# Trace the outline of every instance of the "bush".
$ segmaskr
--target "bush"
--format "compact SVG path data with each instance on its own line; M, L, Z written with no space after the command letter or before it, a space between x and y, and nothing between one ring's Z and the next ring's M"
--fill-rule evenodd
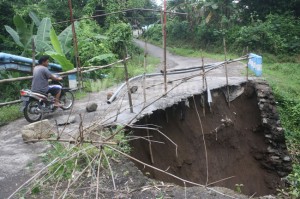
M295 54L300 52L300 39L299 35L300 29L300 21L296 19L292 16L287 15L283 16L277 15L268 15L265 22L260 21L254 22L251 26L247 26L241 27L237 35L238 35L236 40L235 45L241 48L242 47L248 46L250 50L259 50L266 51L271 53L280 54Z
M153 40L155 42L161 42L162 40L162 28L161 24L155 24L155 25L151 27L144 33L144 37L148 39Z
M85 66L98 65L103 65L111 62L115 60L115 57L111 51L110 51L108 43L107 38L100 34L103 32L97 23L93 20L83 20L80 24L80 28L79 26L80 31L77 31L78 33L79 49L79 53L82 65Z

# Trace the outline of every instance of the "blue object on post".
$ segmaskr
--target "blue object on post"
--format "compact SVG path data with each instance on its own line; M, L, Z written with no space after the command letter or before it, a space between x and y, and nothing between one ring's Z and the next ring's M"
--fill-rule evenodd
M250 53L249 56L248 68L254 72L256 76L261 76L262 74L262 56L257 55L253 53Z
M69 84L69 88L73 89L77 89L77 83L76 74L70 74L69 76L68 74Z

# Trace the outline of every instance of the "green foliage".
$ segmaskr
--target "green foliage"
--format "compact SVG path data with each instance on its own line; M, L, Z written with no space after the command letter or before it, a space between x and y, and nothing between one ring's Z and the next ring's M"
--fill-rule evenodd
M29 80L25 80L23 81L9 82L4 84L0 84L0 95L1 97L0 102L6 102L19 99L19 91L23 88L29 88L31 84L31 81ZM0 71L0 79L6 79L19 77L23 74L19 72L5 71ZM24 74L23 75L24 77Z
M290 187L286 190L284 190L286 196L288 194L289 197L293 199L299 198L300 196L300 165L298 164L293 164L293 171L287 178L288 182L290 183Z
M0 107L0 126L4 125L10 122L22 117L23 115L21 111L20 110L20 105L10 105L12 106L8 106Z
M37 52L41 52L42 53L46 51L53 51L53 47L50 44L50 35L51 29L52 27L50 18L43 18L41 22L39 28L38 26L37 34L35 40L36 48Z
M236 193L237 192L241 194L242 192L242 187L245 185L241 184L235 184Z
M30 24L32 25L26 23L24 19L19 15L15 15L13 19L16 30L15 30L9 26L5 25L5 28L7 32L8 32L15 42L18 45L23 48L23 53L21 54L24 54L30 45L31 44L31 40L33 36L33 31L34 23ZM33 13L29 16L34 17Z
M73 37L72 30L72 25L70 25L66 28L59 34L58 39L60 41L61 47L63 51L64 54L66 55L71 51L72 47L72 41ZM79 22L74 22L75 30L76 28L76 31L79 26Z
M57 53L62 54L63 54L63 51L61 45L54 29L52 28L50 32L50 39L54 49Z
M50 56L55 60L62 66L63 70L63 71L67 71L73 69L74 67L74 65L70 62L71 61L67 59L64 54L60 54L56 52L51 51L47 51L44 53Z
M87 92L98 92L108 88L114 85L114 82L110 80L112 79L107 78L103 78L105 79L95 80L89 79L84 81L84 90Z
M123 59L126 55L126 46L128 46L132 41L132 33L131 28L129 24L122 23L118 23L113 25L112 25L107 33L107 34L109 37L109 43L111 48L114 53L118 55L120 59Z
M79 100L85 98L87 95L87 93L83 91L78 91L80 90L76 91L74 94L75 96L75 100Z
M109 45L106 37L101 34L104 32L95 21L91 20L85 20L80 23L78 34L77 33L79 44L79 53L81 61L83 66L92 66L90 65L98 66L110 63L116 60L115 56L111 51L109 48Z
M240 29L236 40L236 44L240 47L245 46L249 46L249 49L254 50L260 50L280 54L287 53L294 54L300 52L300 39L299 35L300 29L300 21L291 16L268 15L265 22L259 21L254 23L250 26L245 26Z
M46 177L49 181L60 179L64 179L64 180L72 178L72 174L75 172L82 172L89 164L91 167L98 166L98 161L92 162L91 159L99 157L100 153L100 149L91 144L86 143L81 145L75 146L64 145L64 144L58 142L53 144L52 143L52 148L42 155L43 161L48 164L54 160L54 159L59 158L59 160L57 161L48 168L48 173ZM121 130L111 141L119 144L115 147L123 152L128 153L130 152L130 147L127 141L123 130ZM115 158L119 157L119 154L110 149L106 147L103 147L108 158L108 159ZM110 136L112 132L106 131L101 132L94 132L94 134L101 133L101 136ZM104 157L101 160L102 165L105 167L107 166L107 161ZM116 128L118 129L114 129L115 132L119 130L121 127Z
M146 39L154 42L154 43L158 43L159 41L161 44L162 38L162 28L161 24L155 24L147 30L144 34L144 38L148 38Z
M144 56L141 54L138 56L134 56L133 59L129 60L127 65L128 69L129 78L139 75L143 74L144 72L143 60ZM124 68L122 67L113 67L111 70L107 71L108 77L109 77L111 81L118 83L120 82L124 82L125 78L124 72ZM156 66L159 62L159 59L155 58L148 57L147 60L147 66L146 73L150 73L154 71L156 67Z

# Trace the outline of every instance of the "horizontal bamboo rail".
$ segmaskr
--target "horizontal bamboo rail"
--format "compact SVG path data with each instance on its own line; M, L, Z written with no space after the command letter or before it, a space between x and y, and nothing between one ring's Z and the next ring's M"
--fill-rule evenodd
M123 60L119 60L119 61L109 64L101 66L95 66L83 67L81 72L83 73L87 73L98 70L114 66L115 65L123 62ZM26 77L22 77L6 79L0 80L0 83L5 83L19 81L25 80L32 79L32 76L28 76ZM0 107L10 105L16 104L22 102L21 100L17 100L13 101L0 103ZM62 76L69 75L69 74L73 74L77 73L77 71L76 69L72 69L72 70L64 72L58 73L56 73ZM127 57L126 60L130 59L130 57Z

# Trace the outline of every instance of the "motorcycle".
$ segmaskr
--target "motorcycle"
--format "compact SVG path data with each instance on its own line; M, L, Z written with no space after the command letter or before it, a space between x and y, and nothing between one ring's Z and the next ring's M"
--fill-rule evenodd
M50 113L55 111L58 107L54 106L55 101L55 97L50 94L46 95L34 92L28 89L22 89L20 92L22 102L22 106L21 111L23 112L25 119L29 122L36 122L40 120L42 120L41 119L45 113ZM60 102L62 105L60 108L64 110L68 110L69 109L73 106L74 102L74 96L70 88L62 87L61 92L60 98ZM63 85L59 82L52 82L52 84L57 84L62 86Z

